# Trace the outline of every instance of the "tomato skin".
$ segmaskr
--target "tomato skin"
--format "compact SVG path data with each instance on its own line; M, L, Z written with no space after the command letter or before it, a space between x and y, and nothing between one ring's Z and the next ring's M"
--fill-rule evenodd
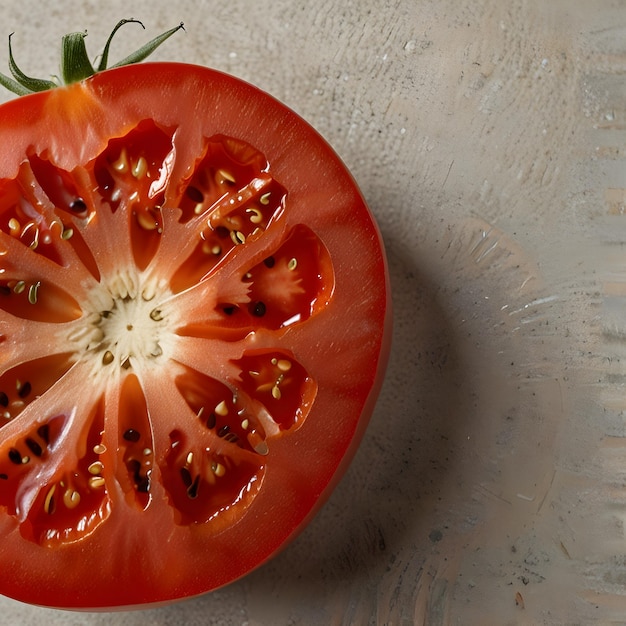
M190 179L207 138L221 135L246 141L266 157L273 177L288 191L285 209L276 223L274 251L287 233L303 223L323 243L332 263L332 293L321 312L300 323L237 335L237 341L260 354L276 350L292 355L316 383L316 394L306 418L297 427L269 440L270 453L265 457L261 487L249 506L224 510L220 524L182 523L172 510L167 492L159 480L152 480L150 506L124 506L125 497L119 493L105 522L79 540L48 547L26 536L19 514L11 515L0 506L0 567L11 574L0 581L0 593L38 605L85 609L126 607L167 602L199 594L223 586L261 565L296 536L321 506L344 471L361 440L381 386L389 350L391 327L389 283L381 236L352 177L327 143L305 122L279 102L236 78L201 67L171 63L146 64L102 72L82 83L18 99L0 107L0 180L15 179L27 154L44 155L55 167L70 173L99 157L112 139L125 137L145 119L173 132L174 156L162 206L178 206L181 182ZM175 399L174 384L152 376L142 381L150 415L158 423L161 415L175 415L181 410ZM188 347L189 368L207 358L220 361L219 346L210 358L198 353L183 337L180 344ZM54 387L47 391L53 405L70 412L79 400L55 394ZM0 428L0 445L19 434L17 420ZM76 394L88 394L79 376L71 368L65 379L74 381ZM262 262L260 243L248 266L255 267ZM13 347L0 344L2 368Z

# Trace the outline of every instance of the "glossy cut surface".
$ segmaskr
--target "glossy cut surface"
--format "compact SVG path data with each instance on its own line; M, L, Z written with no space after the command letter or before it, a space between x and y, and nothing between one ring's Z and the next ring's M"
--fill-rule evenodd
M358 444L375 403L387 358L390 330L388 275L380 234L350 174L326 142L298 116L256 88L216 71L183 64L147 64L104 72L84 82L16 100L0 107L0 541L1 593L26 602L68 608L101 608L166 602L206 592L235 580L266 561L303 527L337 482Z

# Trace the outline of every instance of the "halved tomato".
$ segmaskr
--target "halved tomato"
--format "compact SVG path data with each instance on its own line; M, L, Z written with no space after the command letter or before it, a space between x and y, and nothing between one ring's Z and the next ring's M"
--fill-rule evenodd
M72 608L128 606L169 601L205 592L235 580L268 559L304 526L341 475L364 430L379 390L389 343L389 289L381 237L357 187L338 157L313 129L279 102L242 81L209 69L181 64L147 64L106 71L81 82L21 98L0 107L0 570L0 592L29 603Z

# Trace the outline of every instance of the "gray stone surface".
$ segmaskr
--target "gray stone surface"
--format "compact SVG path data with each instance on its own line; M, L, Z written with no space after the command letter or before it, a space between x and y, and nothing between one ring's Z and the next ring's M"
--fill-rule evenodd
M188 32L169 41L154 58L193 62L230 72L265 89L301 114L327 138L351 169L378 220L386 242L395 302L395 339L386 384L364 442L338 490L305 532L271 563L228 588L173 606L125 613L72 613L31 607L0 598L0 623L61 626L325 625L372 624L545 624L622 622L626 603L624 592L624 422L626 254L626 170L623 152L626 138L626 4L622 1L319 0L189 1L137 0L133 3L56 0L52 3L23 0L4 4L1 21L5 36L14 31L14 52L24 70L33 75L54 73L59 39L66 32L88 29L88 45L95 52L119 17L143 19L150 36L184 20ZM131 48L120 36L111 54L119 58Z

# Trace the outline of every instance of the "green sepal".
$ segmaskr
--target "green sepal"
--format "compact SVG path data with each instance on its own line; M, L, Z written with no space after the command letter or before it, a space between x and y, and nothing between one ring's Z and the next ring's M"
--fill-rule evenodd
M19 96L27 95L33 93L31 90L21 85L21 84L9 77L4 74L0 73L0 85Z
M13 77L17 83L24 89L26 94L39 91L43 91L58 86L53 82L49 80L33 78L28 76L22 72L15 62L12 51L11 38L13 34L12 32L9 36L9 68ZM15 90L8 87L13 91Z
M102 53L96 72L104 71L107 67L109 49L113 38L121 26L127 23L136 23L140 25L144 29L146 28L141 21L132 18L130 19L124 19L120 20L111 33L108 38Z
M126 57L119 62L110 67L115 68L140 62L146 58L158 47L166 40L175 33L180 30L184 30L184 25L181 21L179 25L167 31L156 37L137 50Z
M117 24L108 38L96 70L92 65L87 54L85 43L86 32L66 34L62 40L62 54L61 71L63 83L68 84L81 81L107 68L109 50L113 37L122 25L129 23L139 23L143 29L143 24L137 20L131 18L122 20ZM51 89L60 85L54 81L29 77L20 70L13 57L11 43L12 33L9 37L9 67L13 78L0 73L0 85L19 96ZM149 56L155 49L176 32L184 28L182 21L179 25L159 35L125 58L111 67L115 68L139 62Z

